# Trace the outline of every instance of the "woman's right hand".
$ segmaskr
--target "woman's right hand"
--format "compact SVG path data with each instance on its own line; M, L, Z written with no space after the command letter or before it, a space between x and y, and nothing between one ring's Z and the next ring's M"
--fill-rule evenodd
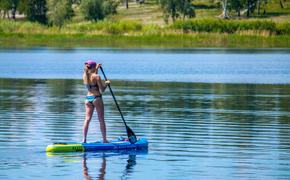
M111 83L108 79L106 82L105 80L105 84L108 85Z

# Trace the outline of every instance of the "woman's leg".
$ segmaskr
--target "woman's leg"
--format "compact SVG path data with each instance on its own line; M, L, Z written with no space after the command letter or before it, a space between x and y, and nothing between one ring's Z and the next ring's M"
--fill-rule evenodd
M86 101L85 103L86 109L86 115L85 120L83 126L83 141L85 144L86 140L88 131L89 125L90 122L92 117L94 108L92 104L90 102Z
M100 126L101 134L102 132L103 142L106 143L108 142L106 136L106 126L104 118L104 106L103 101L100 97L100 99L98 99L94 101L94 105L95 105L98 116Z

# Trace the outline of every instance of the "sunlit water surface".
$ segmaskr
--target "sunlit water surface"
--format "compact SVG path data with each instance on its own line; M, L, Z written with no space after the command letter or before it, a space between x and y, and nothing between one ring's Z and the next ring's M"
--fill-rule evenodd
M84 116L84 107L83 103L85 91L82 84L79 80L31 80L1 79L0 84L0 152L1 156L0 179L33 179L46 178L81 179L87 176L111 179L123 178L128 179L193 179L239 178L246 179L288 179L290 175L290 85L238 85L216 84L178 83L115 82L113 88L129 125L139 137L147 137L150 143L148 152L116 152L74 153L55 155L46 154L44 150L46 145L53 142L66 141L80 141ZM106 119L109 139L113 139L119 136L126 136L124 126L109 93L105 93L104 97L106 112ZM101 139L96 115L91 123L89 134L89 141L95 141Z

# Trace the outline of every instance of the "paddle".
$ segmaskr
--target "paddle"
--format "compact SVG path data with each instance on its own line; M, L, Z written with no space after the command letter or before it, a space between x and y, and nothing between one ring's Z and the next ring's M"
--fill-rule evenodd
M128 138L130 143L133 144L137 142L137 138L136 136L130 127L128 126L127 125L124 118L120 108L115 97L110 85L110 83L108 86L114 100L118 110L125 125ZM107 82L107 78L102 67L100 67L100 68L105 79Z

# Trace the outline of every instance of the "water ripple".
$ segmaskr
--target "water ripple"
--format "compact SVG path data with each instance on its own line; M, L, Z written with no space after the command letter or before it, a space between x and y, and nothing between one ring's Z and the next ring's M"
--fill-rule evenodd
M114 154L107 153L62 155L54 157L44 156L44 150L46 145L53 142L70 142L81 141L82 135L82 126L84 119L83 90L81 82L66 80L44 80L40 82L29 80L15 80L16 86L11 85L10 80L2 80L0 90L0 153L6 155L1 157L0 177L6 179L10 177L7 173L18 172L14 177L28 179L24 172L28 169L30 177L41 177L42 172L50 171L55 173L48 173L46 177L51 178L64 177L70 179L75 178L82 179L84 175L85 165L94 170L87 172L91 176L97 178L104 176L110 179L117 179L121 177L129 179L141 179L148 173L148 178L173 179L223 179L227 177L242 179L286 179L290 177L289 171L290 157L290 87L286 85L232 85L160 83L130 82L115 82L114 90L127 123L134 131L138 137L147 137L150 143L148 153L134 156L130 154ZM119 136L126 136L125 127L110 95L104 93L104 97L108 139L114 139ZM101 139L98 118L94 116L90 125L88 137L89 141L96 141ZM108 173L102 174L100 170L105 162ZM100 166L97 170L96 165Z

